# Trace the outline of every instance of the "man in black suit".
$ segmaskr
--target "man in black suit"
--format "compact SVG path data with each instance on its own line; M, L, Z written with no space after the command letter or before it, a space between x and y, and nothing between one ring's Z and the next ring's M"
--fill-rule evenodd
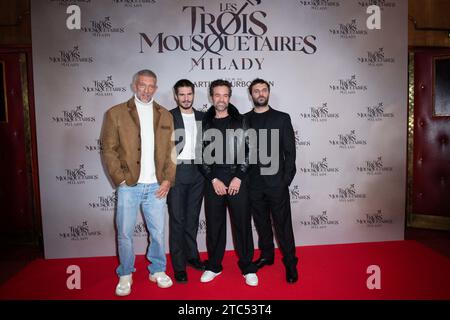
M175 184L171 189L168 195L169 227L169 247L176 281L182 283L187 282L186 264L200 270L204 270L204 264L200 259L197 243L197 235L201 205L204 189L204 176L199 172L197 164L201 159L201 122L203 118L203 113L193 109L194 91L194 84L186 79L181 79L174 86L174 96L178 106L170 111L173 117L175 133L175 142L177 153L177 164Z
M200 281L204 283L209 282L222 273L222 263L226 246L226 215L228 206L235 248L239 259L238 264L247 285L252 286L258 286L257 267L252 263L254 248L251 227L251 218L248 197L247 175L249 167L248 148L248 140L245 134L248 128L245 118L230 101L232 90L230 81L219 79L212 82L210 86L210 94L213 104L206 113L203 122L203 162L200 169L207 181L205 191L205 212L207 231L206 241L209 260L205 271L202 275Z
M272 265L274 261L274 246L272 226L272 222L282 255L286 271L286 279L288 283L295 283L298 279L296 250L293 231L291 213L289 192L288 188L294 178L296 171L295 161L296 157L295 136L291 122L290 116L286 113L278 111L269 106L270 85L267 81L260 79L254 79L248 88L254 104L254 109L246 114L250 127L256 130L257 136L257 143L256 148L252 148L252 152L255 157L257 163L253 165L249 173L250 180L249 189L252 215L258 235L258 246L261 251L260 258L254 262L259 269L266 265ZM265 131L267 129L267 139L262 139L261 133Z

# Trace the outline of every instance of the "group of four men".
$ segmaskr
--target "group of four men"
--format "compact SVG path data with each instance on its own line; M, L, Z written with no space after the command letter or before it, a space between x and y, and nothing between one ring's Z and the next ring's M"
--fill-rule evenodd
M226 246L226 210L228 206L239 266L247 285L258 286L257 269L274 263L274 247L272 223L286 270L286 281L293 284L298 278L297 265L288 187L295 176L295 137L289 115L269 107L270 84L265 80L255 79L248 88L254 104L254 109L243 116L230 102L232 87L228 81L218 80L212 82L209 89L212 105L205 113L194 110L193 105L195 88L191 81L182 78L174 86L174 96L178 106L169 112L152 98L157 89L157 75L150 70L141 70L134 75L132 85L134 96L126 102L113 107L106 112L102 133L103 157L106 168L117 190L117 204L116 221L119 259L120 263L116 271L119 277L119 282L116 287L116 295L122 296L130 294L133 278L135 254L133 247L133 237L137 214L141 207L150 237L150 244L147 251L149 278L161 288L168 288L174 283L166 273L165 238L164 234L165 206L167 201L169 216L169 246L175 280L180 283L188 281L186 270L187 265L203 271L200 282L209 282L222 273L222 263ZM202 200L204 196L208 261L201 262L196 241ZM251 226L252 216L258 235L258 245L261 252L259 259L253 262L254 247ZM270 153L270 159L277 159L275 170L264 171L274 165L262 157L263 151ZM261 139L263 135L255 134L256 139L250 139L248 130L258 133L264 131L267 139Z

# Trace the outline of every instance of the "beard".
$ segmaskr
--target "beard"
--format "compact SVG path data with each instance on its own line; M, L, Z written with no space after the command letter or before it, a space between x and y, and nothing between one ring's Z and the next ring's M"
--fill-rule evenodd
M180 102L179 105L181 108L186 109L186 110L191 108L193 104L193 101L183 101L185 102Z
M144 103L149 103L151 101L152 97L151 95L141 93L137 93L136 96L138 99L139 100Z
M262 97L255 99L256 98L252 98L253 102L255 107L263 107L267 105L268 104L268 100L270 99L267 98Z
M219 111L223 111L227 109L228 108L228 104L226 103L219 103L215 105L216 110Z

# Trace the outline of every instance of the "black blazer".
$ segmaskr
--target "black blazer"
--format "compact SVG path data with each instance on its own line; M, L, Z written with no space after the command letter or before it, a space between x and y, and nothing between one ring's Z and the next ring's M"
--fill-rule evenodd
M273 129L279 129L279 135L279 170L273 175L261 175L266 185L276 187L289 186L291 183L296 173L296 156L295 135L289 114L276 110L269 106L268 115L268 120L265 126L268 130ZM250 177L250 184L254 177L260 174L258 166L254 164L252 164L249 175ZM248 120L249 127L253 129L252 119L255 112L252 110L244 115ZM270 147L270 131L268 137L269 149Z

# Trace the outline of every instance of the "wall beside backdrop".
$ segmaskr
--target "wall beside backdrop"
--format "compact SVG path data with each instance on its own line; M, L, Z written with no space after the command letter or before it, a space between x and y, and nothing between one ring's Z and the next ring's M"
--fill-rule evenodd
M209 83L218 78L230 80L234 87L231 101L243 114L252 108L247 86L256 76L268 80L272 86L270 106L290 114L296 135L297 157L297 174L290 188L294 232L297 246L396 240L403 239L405 212L407 111L407 2L400 0L361 1L237 0L233 1L117 0L36 0L31 2L33 56L40 185L45 253L46 258L108 256L116 254L114 219L115 193L102 164L99 139L105 110L132 97L131 76L140 69L152 69L158 76L158 90L154 99L169 109L175 107L171 86L179 79L188 78L196 84L194 107L204 111L211 105L207 95ZM148 235L140 214L135 231L136 254L145 253ZM370 30L365 23L371 17L366 11L370 3L380 6L381 29ZM66 12L69 5L78 5L81 15L81 28L71 30L66 26L72 15ZM206 251L204 215L202 211L197 242L201 251ZM233 249L230 227L228 228L227 249Z

